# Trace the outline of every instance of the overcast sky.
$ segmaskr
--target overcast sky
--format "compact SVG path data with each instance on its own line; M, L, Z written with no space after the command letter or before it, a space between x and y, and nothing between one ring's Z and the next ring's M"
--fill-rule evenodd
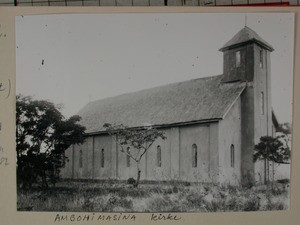
M58 104L64 104L62 112L67 117L75 114L86 104L90 101L171 83L215 75L223 74L223 55L218 50L241 29L245 26L245 14L216 14L195 13L175 14L75 14L20 16L16 17L17 89L16 94L31 95L38 99L46 99ZM247 25L274 47L275 51L271 53L272 99L273 108L280 122L292 121L293 54L294 32L294 14L286 13L266 13L264 14L247 14Z

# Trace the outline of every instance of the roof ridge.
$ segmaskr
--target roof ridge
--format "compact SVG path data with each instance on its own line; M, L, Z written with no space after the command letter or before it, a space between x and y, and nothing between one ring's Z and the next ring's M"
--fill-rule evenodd
M239 82L229 83L221 83L222 75L216 76L202 77L160 86L138 91L119 95L91 102L80 110L78 114L82 117L81 124L87 128L86 133L102 131L104 123L110 123L123 124L130 127L137 127L146 123L154 125L191 123L193 121L210 121L217 118L222 119L226 110L239 95L244 87Z
M87 105L91 103L95 103L100 101L105 100L122 96L133 94L135 94L139 92L142 92L151 90L165 87L174 85L178 85L184 83L200 80L209 79L217 78L223 76L223 74L219 74L221 75L216 75L203 77L190 79L188 80L171 83L166 84L157 86L144 89L128 92L111 96L95 100L90 102L85 105Z

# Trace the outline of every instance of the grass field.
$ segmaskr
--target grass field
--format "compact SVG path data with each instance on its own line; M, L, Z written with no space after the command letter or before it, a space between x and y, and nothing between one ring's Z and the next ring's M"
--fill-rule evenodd
M232 211L254 211L277 210L284 210L289 208L289 193L288 189L278 183L250 188L245 188L227 185L219 186L212 184L157 183L153 184L142 184L137 188L133 188L129 185L124 183L112 183L106 182L102 183L82 182L75 182L68 181L59 183L54 187L43 189L35 187L29 190L17 190L17 207L19 211L61 211L84 212L209 212Z

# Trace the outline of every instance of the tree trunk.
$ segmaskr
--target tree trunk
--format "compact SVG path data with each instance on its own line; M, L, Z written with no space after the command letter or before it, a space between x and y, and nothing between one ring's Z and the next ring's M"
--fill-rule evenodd
M264 184L267 184L267 159L264 159Z
M137 188L139 184L140 179L140 175L141 171L139 167L139 161L137 164L137 168L138 172L136 182L134 185L135 188Z
M42 173L42 184L43 188L48 188L47 177L46 178L46 173L44 170Z

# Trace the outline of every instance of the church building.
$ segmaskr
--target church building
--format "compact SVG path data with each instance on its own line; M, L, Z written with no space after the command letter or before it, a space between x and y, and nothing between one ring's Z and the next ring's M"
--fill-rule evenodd
M273 136L278 123L272 110L271 99L271 85L270 54L273 50L272 46L246 25L230 40L220 50L223 54L223 74L176 83L103 99L88 103L78 114L82 117L81 124L86 127L86 139L82 145L73 145L64 153L69 160L61 173L61 178L106 180L111 179L126 180L131 177L136 178L137 172L136 164L122 152L116 142L108 134L103 127L104 123L121 124L134 128L151 125L164 132L167 139L157 139L144 156L140 164L141 172L141 180L167 181L172 180L195 182L215 182L235 184L252 181L263 182L271 177L270 164L263 162L253 163L254 145L258 143L260 136ZM130 149L131 153L136 150Z

